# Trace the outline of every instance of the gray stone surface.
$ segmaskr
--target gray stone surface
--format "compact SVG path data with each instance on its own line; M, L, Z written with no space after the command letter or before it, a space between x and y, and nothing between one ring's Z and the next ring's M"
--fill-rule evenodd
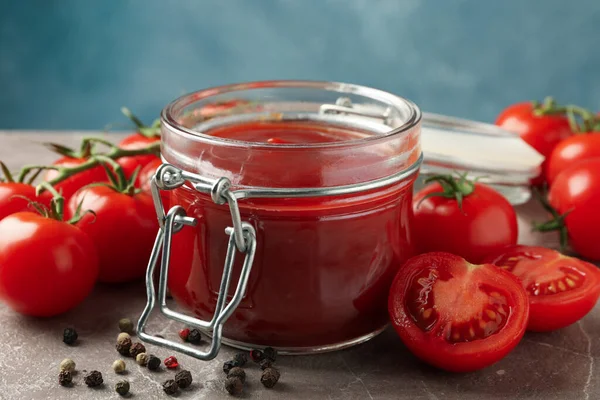
M525 399L562 400L579 399L592 400L600 398L600 380L597 373L600 367L600 305L578 323L559 331L545 334L527 334L517 348L503 360L484 370L469 374L450 374L428 367L414 358L405 348L392 329L388 329L372 341L348 350L323 355L282 357L278 362L282 374L279 385L268 391L259 382L260 370L254 366L247 368L248 378L243 398L270 399L399 399L431 400L452 399ZM0 399L118 399L112 387L121 378L130 380L133 399L169 398L161 389L161 383L175 374L171 371L152 372L135 364L132 359L126 359L128 373L122 377L112 372L111 364L119 356L113 346L118 331L117 322L120 317L138 318L145 302L145 293L142 283L122 286L99 285L95 291L83 304L67 314L51 319L37 319L22 317L0 304ZM41 147L40 142L48 140L76 144L81 135L0 133L0 158L15 169L28 162L49 163L54 157ZM193 387L180 393L181 399L226 399L231 397L223 391L222 362L236 352L225 347L215 361L203 362L178 354L181 366L192 371L194 378ZM551 236L531 235L528 223L533 218L541 221L544 217L540 210L531 204L519 207L521 238L522 243L544 243L550 246L557 245ZM58 365L64 357L74 358L78 371L73 388L61 388L57 382ZM155 316L148 330L175 339L180 325ZM98 369L104 374L105 386L98 389L89 389L82 383L83 370ZM61 340L63 327L76 326L80 336L79 343L73 347L65 346ZM148 346L150 352L164 358L171 354L167 350Z

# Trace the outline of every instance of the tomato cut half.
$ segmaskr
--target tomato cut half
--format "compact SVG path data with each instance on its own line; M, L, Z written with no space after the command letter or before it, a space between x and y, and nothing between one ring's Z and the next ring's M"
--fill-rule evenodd
M429 364L453 372L468 372L480 369L499 361L517 345L525 332L529 311L527 294L515 276L490 264L477 265L471 264L461 257L443 252L434 252L420 255L409 260L398 272L391 287L388 306L392 323L400 337L411 352Z
M490 255L486 258L487 262L494 264L518 277L529 296L530 308L530 315L527 330L540 332L556 330L572 324L585 316L595 305L600 295L600 272L596 266L573 257L566 256L554 250L542 247L517 245L511 246L503 251Z

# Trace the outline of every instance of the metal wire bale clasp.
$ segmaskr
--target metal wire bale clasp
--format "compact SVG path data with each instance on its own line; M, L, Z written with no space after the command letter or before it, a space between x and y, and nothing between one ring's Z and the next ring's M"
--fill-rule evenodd
M249 224L242 222L236 197L230 190L230 182L226 177L215 181L208 180L200 176L179 169L169 164L163 164L157 170L151 181L151 191L160 227L151 254L146 275L147 302L138 322L137 330L139 336L143 341L171 349L202 360L209 360L215 358L219 351L221 345L223 325L239 305L245 293L256 250L256 234L254 228ZM174 206L165 214L159 190L170 190L183 186L186 181L190 182L196 190L210 195L213 201L218 205L228 204L232 219L232 227L225 228L225 234L230 235L219 292L213 316L210 321L204 321L172 310L166 306L166 295L172 236L187 226L194 226L198 223L195 218L187 216L182 206ZM158 297L160 304L160 312L168 318L206 331L212 335L212 341L208 350L202 351L161 337L149 335L145 330L150 315L156 304L156 297L153 276L162 249L158 290ZM235 257L236 249L246 255L235 292L230 301L226 303Z

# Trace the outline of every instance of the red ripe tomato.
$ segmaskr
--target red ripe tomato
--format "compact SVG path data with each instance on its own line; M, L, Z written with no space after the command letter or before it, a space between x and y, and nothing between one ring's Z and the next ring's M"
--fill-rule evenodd
M36 196L36 191L34 187L28 184L15 182L0 182L0 220L1 220L9 215L29 210L29 201L36 201L48 207L51 196L45 191L40 197Z
M458 256L441 252L435 252L414 257L401 267L394 280L389 295L388 309L393 326L404 343L415 355L431 365L453 372L469 372L489 366L506 356L518 343L524 334L529 313L528 296L519 282L513 275L490 264L474 265Z
M106 181L107 177L105 170L100 166L98 166L78 173L54 185L57 191L61 192L62 196L67 200L73 196L77 190L92 183L101 182ZM53 165L70 168L71 167L75 167L87 161L85 158L81 158L63 157L53 163ZM59 172L55 170L48 170L44 178L46 181L50 181L58 176Z
M485 261L494 264L512 273L518 277L529 295L530 315L527 329L531 331L549 331L562 328L574 323L586 315L595 305L600 295L600 272L596 266L578 259L566 256L556 251L541 247L519 245L510 247L487 257Z
M40 317L50 317L66 312L81 303L92 291L98 274L98 258L92 241L88 236L75 226L30 212L21 212L7 217L0 221L0 298L16 311L23 314Z
M549 158L554 148L560 141L570 137L573 133L567 117L563 115L544 115L538 116L534 114L534 105L530 102L520 102L512 105L503 110L496 120L497 125L509 131L520 135L521 138L546 158L542 166L543 174L534 181L535 184L543 183Z
M153 161L160 160L156 155L149 154L147 155L132 156L122 157L117 160L118 164L122 167L127 178L130 178L138 167L142 168ZM119 144L120 148L128 150L136 150L144 148L149 145L161 141L159 136L148 137L138 133L125 137Z
M597 242L600 237L600 158L581 161L562 171L555 179L549 191L548 198L551 206L561 215L568 213L564 219L564 225L567 230L571 247L584 258L594 261L600 260L600 247Z
M466 181L455 188L449 187L452 179L457 185L459 181L449 177L442 177L439 183L430 184L416 194L413 201L414 222L413 229L416 246L418 253L437 251L447 252L461 256L471 262L479 262L486 254L512 244L516 244L518 236L518 227L516 214L510 203L500 194L493 189L483 184ZM463 198L461 207L455 195L460 193ZM446 192L449 197L441 196Z
M141 278L144 274L158 228L158 224L151 197L145 193L140 193L132 195L121 193L115 189L104 186L95 186L82 189L69 201L66 212L67 218L72 218L81 202L81 210L93 210L97 216L86 214L76 225L92 238L99 256L100 264L99 281L112 283L132 281Z
M163 163L161 159L154 160L143 168L138 175L136 186L141 188L145 193L151 194L151 179L160 165ZM164 209L169 210L169 191L160 191Z
M554 181L559 173L577 162L594 158L600 158L600 132L590 132L592 133L572 136L562 141L556 146L551 155L548 163L547 174L547 179L550 184Z

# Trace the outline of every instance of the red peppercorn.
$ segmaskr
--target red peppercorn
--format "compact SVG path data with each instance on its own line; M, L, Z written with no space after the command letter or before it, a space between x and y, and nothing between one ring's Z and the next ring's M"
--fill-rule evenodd
M175 356L170 356L164 360L164 365L169 369L175 369L179 366L178 361Z
M190 329L189 328L185 328L181 330L180 329L179 334L180 338L185 342L189 341L188 340L188 338L190 331Z

